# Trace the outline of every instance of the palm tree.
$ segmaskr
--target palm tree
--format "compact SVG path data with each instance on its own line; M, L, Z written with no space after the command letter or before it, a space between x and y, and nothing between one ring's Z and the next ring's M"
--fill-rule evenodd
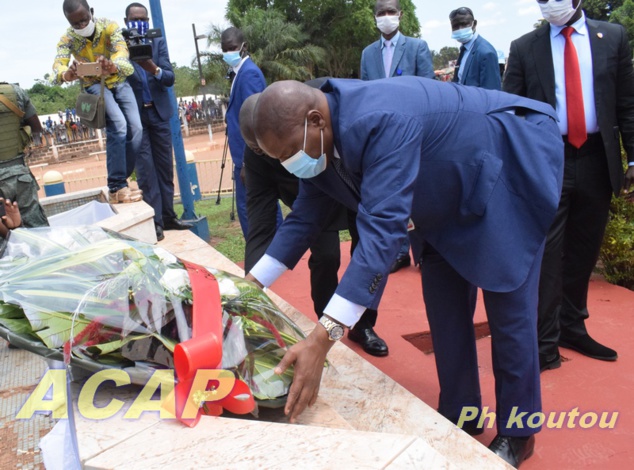
M264 10L257 8L252 8L242 17L240 26L248 43L248 48L253 61L259 66L269 83L280 80L290 79L303 81L314 77L314 71L324 62L325 52L322 48L308 43L310 37L296 24L287 22L281 13L272 9ZM222 30L218 26L212 25L208 31L209 43L219 43Z

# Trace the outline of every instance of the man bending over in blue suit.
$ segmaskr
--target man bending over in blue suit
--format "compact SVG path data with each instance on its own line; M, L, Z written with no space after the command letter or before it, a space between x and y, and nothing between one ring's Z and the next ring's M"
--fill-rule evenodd
M175 79L164 38L155 38L151 40L153 58L132 62L135 72L127 79L133 90L139 109L143 130L142 144L139 153L127 159L127 170L130 175L135 168L139 186L143 192L143 200L154 209L155 228L158 242L164 238L163 230L184 230L193 228L193 224L178 219L173 207L174 193L174 177L170 120L175 111L168 92L168 87L173 86ZM132 3L126 9L125 23L129 29L135 29L141 34L145 34L150 26L147 8L139 3Z
M541 411L541 403L536 325L539 271L546 233L556 211L562 183L563 162L562 145L552 106L500 92L413 77L403 77L397 80L330 80L318 91L297 82L276 82L261 94L254 113L255 131L260 148L301 179L299 196L266 253L247 276L268 287L285 269L293 268L327 221L333 199L356 211L360 242L321 320L307 338L290 349L277 368L278 373L295 363L295 377L285 410L292 422L317 396L325 356L334 342L355 323L366 308L377 308L391 265L406 234L409 218L427 246L412 247L422 253L424 295L432 336L440 385L439 412L456 423L465 407L482 407L473 323L477 287L482 288L491 332L497 404L496 410L498 434L489 449L516 466L532 454L537 427L526 418ZM483 431L474 425L464 429L474 434Z

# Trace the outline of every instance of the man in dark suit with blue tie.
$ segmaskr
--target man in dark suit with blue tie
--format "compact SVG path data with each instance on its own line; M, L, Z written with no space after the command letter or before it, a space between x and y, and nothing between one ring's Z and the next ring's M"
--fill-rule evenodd
M452 29L452 38L461 43L459 58L454 73L453 81L465 85L497 90L501 90L501 79L499 69L498 53L492 45L476 32L477 22L474 17L472 10L466 7L462 7L452 11L449 15Z
M456 423L467 407L481 408L477 355L473 325L476 290L482 288L492 335L493 363L496 385L498 435L489 448L515 466L531 455L538 426L527 418L541 411L536 324L539 269L546 234L557 209L563 171L563 153L554 110L546 104L500 92L413 77L403 77L397 80L329 80L319 91L296 82L276 82L261 94L254 114L256 135L260 148L301 179L299 196L266 253L246 277L268 286L286 269L293 268L323 225L335 200L356 211L360 242L323 317L308 338L291 348L277 368L278 373L295 363L295 376L286 407L292 421L316 399L324 360L334 340L343 337L344 328L353 326L366 308L377 308L392 262L407 232L408 220L412 220L423 241L432 248L422 258L424 297L430 324L440 384L439 412ZM474 434L483 430L473 423L463 429Z
M551 104L557 110L560 132L565 143L565 167L563 191L557 215L548 235L541 275L538 330L541 370L554 369L561 366L559 346L575 350L589 357L607 361L616 361L616 351L599 343L588 334L585 321L589 316L587 305L588 284L598 256L608 218L611 195L620 196L623 186L627 190L634 182L634 73L627 32L621 25L585 19L581 0L537 0L547 24L512 42L504 83L504 90ZM620 138L630 166L624 177Z
M135 168L138 183L143 192L143 200L153 208L155 213L154 218L157 240L164 239L163 230L185 230L194 227L191 223L179 220L174 210L173 204L174 196L172 143L170 123L174 110L167 88L173 85L175 79L164 38L155 38L151 40L152 50L152 58L132 62L135 72L127 79L133 90L139 108L143 130L142 144L139 153L127 159L128 176ZM147 8L139 3L132 3L126 9L125 22L129 29L134 29L144 36L150 26Z

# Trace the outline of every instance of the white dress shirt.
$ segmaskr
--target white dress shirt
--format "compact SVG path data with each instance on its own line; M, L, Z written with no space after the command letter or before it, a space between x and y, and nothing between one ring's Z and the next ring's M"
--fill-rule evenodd
M352 302L342 297L335 293L324 310L323 312L336 321L346 326L351 327L358 322L366 307ZM255 265L250 272L263 286L268 287L288 269L284 264L269 255L265 254ZM334 151L334 158L340 158L336 147Z

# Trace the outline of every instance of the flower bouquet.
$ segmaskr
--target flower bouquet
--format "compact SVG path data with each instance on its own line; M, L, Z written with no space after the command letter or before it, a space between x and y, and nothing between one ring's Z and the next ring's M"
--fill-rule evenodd
M246 383L257 403L262 406L276 407L283 406L293 375L292 368L279 376L272 371L288 348L304 337L302 331L277 308L261 289L246 280L215 269L198 267L217 283L220 299L209 299L213 290L193 292L190 269L181 261L160 247L136 241L106 230L94 227L19 229L12 232L0 255L0 335L15 345L52 359L62 360L65 351L73 367L92 372L110 368L120 368L128 373L133 383L144 384L157 369L176 368L174 350L191 339L195 332L193 298L219 304L216 313L202 311L200 315L221 315L222 358L220 368L232 371L236 378Z

